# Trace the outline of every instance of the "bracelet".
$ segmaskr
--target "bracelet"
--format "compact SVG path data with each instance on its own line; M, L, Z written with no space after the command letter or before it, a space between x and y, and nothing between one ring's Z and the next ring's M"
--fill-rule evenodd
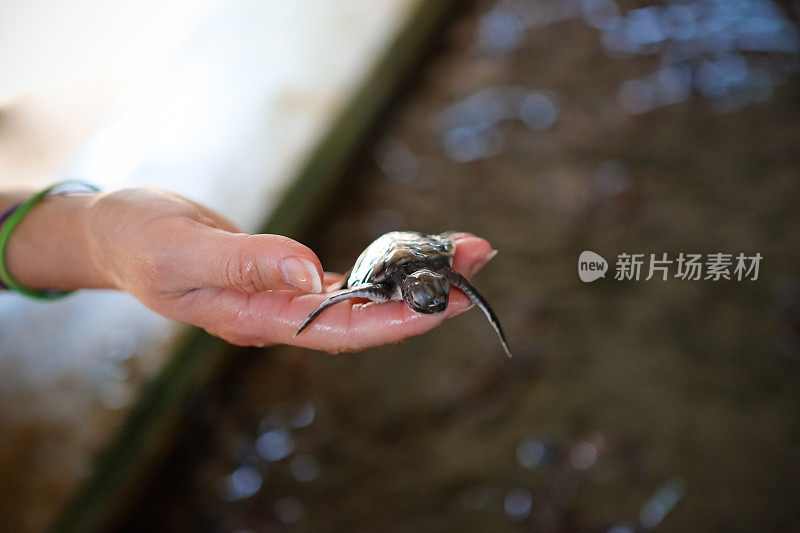
M91 184L76 180L67 180L52 185L38 192L25 201L21 202L4 213L0 219L0 284L19 293L33 298L50 300L63 297L73 292L72 290L42 290L29 288L21 284L11 275L6 262L6 256L9 239L18 225L33 208L50 195L77 192L99 191L99 188Z
M20 206L21 202L19 202L4 212L0 217L0 228L2 228L3 224L16 209ZM8 288L6 286L3 282L1 277L0 280L0 290L4 290Z

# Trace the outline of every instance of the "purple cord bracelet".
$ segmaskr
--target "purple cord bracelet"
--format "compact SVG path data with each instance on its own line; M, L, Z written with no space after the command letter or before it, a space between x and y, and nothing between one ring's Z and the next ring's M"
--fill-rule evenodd
M21 204L21 202L16 204L4 212L0 217L0 227L2 227L3 223L8 219ZM4 290L8 288L4 284L0 279L0 290Z

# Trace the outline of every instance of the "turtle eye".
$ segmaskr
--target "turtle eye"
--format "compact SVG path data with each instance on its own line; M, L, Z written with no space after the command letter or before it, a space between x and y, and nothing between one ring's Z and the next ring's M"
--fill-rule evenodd
M403 284L402 289L404 300L410 308L418 312L427 314L438 313L446 309L449 297L449 284L443 276L427 270L421 270L408 275Z
M427 308L433 305L433 292L428 285L417 285L411 288L411 296L416 308Z

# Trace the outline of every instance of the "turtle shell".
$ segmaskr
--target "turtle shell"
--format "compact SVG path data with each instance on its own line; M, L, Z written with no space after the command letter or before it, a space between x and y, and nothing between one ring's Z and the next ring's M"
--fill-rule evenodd
M446 261L447 266L451 266L455 247L454 243L445 235L426 235L418 232L396 231L382 235L367 247L358 258L348 279L346 287L350 288L367 283L380 283L390 281L398 268L411 263L418 263L422 267L429 263L433 266L442 264L442 260Z

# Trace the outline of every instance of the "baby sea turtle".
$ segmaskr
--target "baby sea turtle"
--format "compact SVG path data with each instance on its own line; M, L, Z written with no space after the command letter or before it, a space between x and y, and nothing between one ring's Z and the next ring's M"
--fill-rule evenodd
M451 268L456 245L450 238L451 232L435 235L426 235L418 232L398 231L385 234L377 239L364 250L357 260L341 291L331 296L310 314L294 335L299 334L329 307L350 298L366 298L375 302L402 300L414 311L425 314L441 313L447 308L451 284L465 293L484 313L497 333L506 355L511 356L504 334L497 318L488 304L463 276Z

